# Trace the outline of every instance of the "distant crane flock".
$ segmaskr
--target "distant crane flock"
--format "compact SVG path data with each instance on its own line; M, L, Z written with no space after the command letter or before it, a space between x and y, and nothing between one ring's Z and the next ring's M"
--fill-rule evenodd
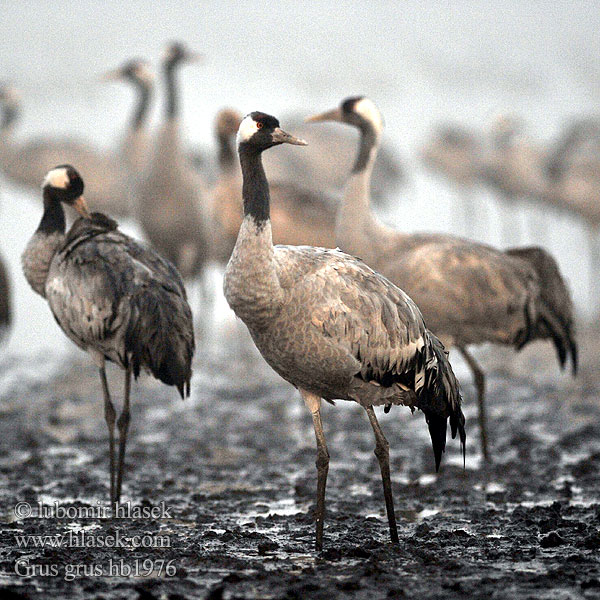
M214 181L208 182L193 166L183 140L177 70L200 57L178 41L168 46L161 65L166 94L162 125L152 137L146 123L155 83L149 64L136 58L103 75L103 81L128 81L137 93L132 114L117 152L103 154L84 143L67 139L16 140L12 132L20 114L19 96L9 85L1 85L0 167L7 178L32 189L42 184L43 215L22 256L22 271L33 290L46 299L55 320L70 340L89 354L99 371L109 438L110 501L121 501L130 410L131 379L145 370L164 383L176 387L182 398L189 395L195 346L193 320L184 284L200 277L211 261L225 267L223 289L228 304L244 323L263 358L283 378L298 389L312 417L317 448L316 549L322 549L329 455L321 418L321 401L350 400L363 407L373 429L391 541L399 543L392 491L388 445L373 407L401 405L424 412L438 470L446 444L447 423L465 453L466 436L461 393L446 350L456 346L473 374L477 395L482 457L492 459L486 414L484 370L468 347L488 342L521 348L536 339L553 342L561 367L569 361L575 375L578 363L573 301L555 259L546 249L530 246L502 250L452 234L410 233L384 225L372 210L372 190L394 186L402 173L387 149L377 176L378 155L383 133L383 117L373 101L363 96L349 97L335 108L305 119L310 123L338 122L358 129L358 148L335 129L313 127L320 151L269 151L263 168L263 153L276 145L307 146L306 141L282 131L277 118L258 110L244 116L235 109L221 109L213 123L218 152ZM479 181L495 186L510 198L529 196L582 214L596 232L600 220L600 154L590 150L589 127L572 130L546 162L514 142L514 129L506 122L495 131L493 152L486 155L483 141L460 127L443 127L421 154L427 165L451 179L469 202L469 190ZM123 409L118 419L106 378L106 360L124 370ZM0 261L0 336L7 329L11 316L9 279ZM140 222L148 247L122 233L109 215L133 217ZM75 210L77 217L68 229L63 206Z

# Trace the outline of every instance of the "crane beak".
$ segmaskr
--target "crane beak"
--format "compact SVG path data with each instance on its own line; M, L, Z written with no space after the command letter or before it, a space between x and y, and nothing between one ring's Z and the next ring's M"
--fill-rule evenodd
M185 61L189 63L198 63L203 61L204 59L204 55L200 53L191 51L187 51L185 54Z
M88 210L86 202L83 195L74 201L73 205L76 211L83 217L87 219L92 218Z
M343 121L341 110L340 108L336 108L322 113L310 116L305 118L305 122L310 123L320 122L327 121L336 121L340 122Z
M272 140L276 143L280 144L285 143L302 146L307 146L308 144L305 140L295 137L287 133L278 127L273 130L272 136Z
M119 80L123 77L121 69L113 69L115 70L110 70L98 76L98 80L103 82Z

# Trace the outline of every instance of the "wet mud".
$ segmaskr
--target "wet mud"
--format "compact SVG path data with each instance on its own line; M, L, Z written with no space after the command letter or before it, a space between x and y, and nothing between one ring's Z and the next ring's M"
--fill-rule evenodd
M468 439L465 470L457 442L450 440L440 473L434 474L432 453L423 415L396 408L379 419L390 443L392 479L401 545L390 544L372 431L362 408L343 401L322 410L331 459L327 492L324 551L313 551L316 478L313 424L296 391L274 376L248 344L229 341L208 353L200 343L190 401L179 401L175 391L144 377L133 386L133 404L123 499L132 510L160 508L161 516L148 518L23 517L15 506L68 507L72 509L108 507L108 445L98 375L85 356L76 354L53 379L19 377L4 387L0 401L0 586L3 598L269 599L340 598L600 598L600 382L591 335L580 378L557 377L553 352L539 345L520 358L484 351L480 357L488 372L490 434L494 463L485 467L480 458L473 385L463 376ZM24 547L24 536L63 535L64 547ZM136 537L152 547L110 544L111 536ZM114 369L110 380L117 406L122 395L122 375ZM5 370L17 368L8 361Z

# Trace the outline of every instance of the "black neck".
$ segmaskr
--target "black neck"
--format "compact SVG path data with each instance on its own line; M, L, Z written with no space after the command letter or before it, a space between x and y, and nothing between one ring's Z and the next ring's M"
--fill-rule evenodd
M218 162L220 167L223 172L230 172L234 170L236 165L236 161L234 147L232 141L232 137L233 136L221 133L217 133L218 147Z
M44 208L44 212L37 230L38 232L46 234L59 233L64 233L66 228L64 211L60 200L53 196L52 191L48 188L43 189Z
M2 118L0 125L0 130L5 130L11 127L16 120L18 116L19 111L16 105L4 105L4 108Z
M365 123L360 126L361 135L359 151L351 173L358 173L364 170L368 165L373 147L377 145L377 134L373 126L369 123Z
M179 112L179 97L176 85L175 71L177 64L176 62L168 62L165 66L165 74L167 89L167 94L166 117L170 119L178 116Z
M243 179L243 183L242 192L245 216L252 216L258 227L263 226L270 218L270 196L268 183L262 163L261 152L246 146L246 144L241 144L239 148L239 153Z
M136 83L136 92L138 97L136 106L131 123L131 127L134 129L138 129L143 126L148 112L151 90L150 86L146 83L140 81Z

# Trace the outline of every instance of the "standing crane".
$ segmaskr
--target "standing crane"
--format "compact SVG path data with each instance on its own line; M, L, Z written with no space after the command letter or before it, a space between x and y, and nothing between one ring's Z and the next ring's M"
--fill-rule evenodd
M282 131L276 118L261 112L253 112L243 119L238 132L238 149L243 175L244 217L235 247L225 272L224 291L228 303L247 326L257 347L267 362L279 375L298 388L312 416L317 445L317 481L316 548L322 549L326 486L329 458L320 412L321 399L355 401L365 409L376 438L375 452L380 466L391 541L399 543L390 481L389 446L375 415L374 406L397 404L422 409L428 422L437 469L446 443L447 422L449 418L453 437L458 433L464 448L465 432L458 384L441 343L425 326L419 309L404 292L356 258L335 250L306 246L272 245L269 187L262 163L262 152L278 144L307 145L304 141Z
M363 258L366 263L406 291L421 309L428 327L449 347L454 346L462 353L474 376L477 393L482 452L485 459L489 459L485 404L485 377L483 371L466 346L488 342L515 346L518 350L534 339L552 339L562 368L570 354L574 375L577 368L577 349L574 337L574 320L571 298L554 258L542 248L532 247L501 251L487 245L445 234L406 234L383 225L370 210L370 179L384 122L375 104L366 97L350 97L337 108L309 118L310 122L335 121L358 127L361 133L359 152L347 183L336 226L337 243L342 250Z
M130 59L116 69L106 72L102 77L102 81L121 81L132 85L136 93L136 101L129 123L119 147L118 158L122 161L132 177L137 178L146 166L150 148L147 126L150 106L154 87L154 74L146 60L140 59Z
M74 343L89 354L99 370L104 398L104 412L109 434L110 476L110 497L112 503L120 501L127 435L130 418L130 390L132 373L136 380L143 368L165 384L176 386L182 398L189 396L194 342L192 316L181 277L171 263L119 231L116 222L100 213L89 214L83 195L84 183L78 172L71 165L61 165L49 171L43 183L44 212L38 228L28 243L22 256L23 272L32 289L46 299L59 326ZM118 419L110 396L105 369L107 359L125 370L123 411ZM73 207L80 215L66 234L63 204ZM115 456L115 422L119 431L118 460Z
M137 196L137 217L150 244L163 256L172 262L186 280L194 278L201 274L209 258L210 246L204 194L202 183L190 164L182 146L180 131L180 102L175 73L182 65L199 60L199 56L180 43L173 43L168 46L163 62L163 72L166 88L165 118L156 138L146 174L139 186Z
M476 134L458 124L446 123L437 126L420 152L421 158L427 168L445 177L455 189L461 205L461 211L454 211L456 218L455 229L466 231L467 235L471 237L475 234L474 226L476 211L475 191L481 177L481 169L482 143Z

